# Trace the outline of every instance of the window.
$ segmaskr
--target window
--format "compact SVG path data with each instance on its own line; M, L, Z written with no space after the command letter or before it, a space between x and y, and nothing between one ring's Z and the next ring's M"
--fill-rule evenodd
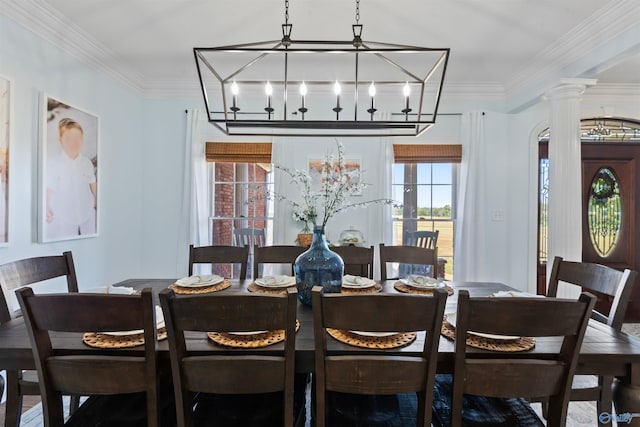
M273 214L273 203L265 197L268 191L273 191L273 177L271 161L271 144L219 143L207 143L207 157L209 168L209 177L211 201L209 218L210 222L211 244L241 246L248 243L252 253L254 244L270 244L272 240ZM240 230L253 230L261 238L243 242L238 235ZM252 256L250 255L247 276L251 277Z
M393 199L402 202L403 207L394 209L393 216L393 243L397 245L405 244L407 233L415 231L438 231L438 257L444 260L444 276L451 280L454 270L454 250L453 241L455 221L455 196L457 188L458 164L461 157L461 146L423 145L394 145L395 160L392 179Z

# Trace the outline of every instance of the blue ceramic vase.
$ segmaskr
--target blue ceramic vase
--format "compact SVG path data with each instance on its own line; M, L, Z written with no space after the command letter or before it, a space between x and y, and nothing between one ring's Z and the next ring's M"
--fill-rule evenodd
M323 287L323 292L329 293L333 292L338 293L341 291L342 279L344 271L344 265L343 261L339 255L329 249L325 236L323 226L315 226L313 232L313 240L309 249L300 255L295 261L294 266L298 298L305 305L311 306L311 291L314 286L319 285Z

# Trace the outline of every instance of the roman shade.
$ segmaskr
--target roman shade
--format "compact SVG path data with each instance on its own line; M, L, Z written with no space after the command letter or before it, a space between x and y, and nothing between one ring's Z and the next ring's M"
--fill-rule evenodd
M460 163L462 158L462 146L457 144L440 145L432 144L393 144L394 163Z
M238 142L207 142L205 150L206 158L207 162L247 163L271 163L272 143Z

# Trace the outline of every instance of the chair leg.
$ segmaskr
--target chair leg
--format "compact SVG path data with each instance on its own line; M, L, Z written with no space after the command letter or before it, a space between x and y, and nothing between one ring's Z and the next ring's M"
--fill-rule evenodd
M22 396L19 392L19 380L21 373L15 370L9 371L9 369L6 373L7 382L6 387L7 392L5 422L5 427L19 427L20 423L22 408Z

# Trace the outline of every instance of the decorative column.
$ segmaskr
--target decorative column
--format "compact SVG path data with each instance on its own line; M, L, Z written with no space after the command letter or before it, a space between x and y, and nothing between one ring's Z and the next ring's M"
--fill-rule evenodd
M563 79L560 84L548 91L545 95L550 102L550 134L548 154L549 162L548 252L547 283L555 255L571 261L582 261L582 205L581 166L580 111L581 97L587 87L596 83L595 79ZM559 288L558 297L578 297L580 288L572 285L566 285Z

